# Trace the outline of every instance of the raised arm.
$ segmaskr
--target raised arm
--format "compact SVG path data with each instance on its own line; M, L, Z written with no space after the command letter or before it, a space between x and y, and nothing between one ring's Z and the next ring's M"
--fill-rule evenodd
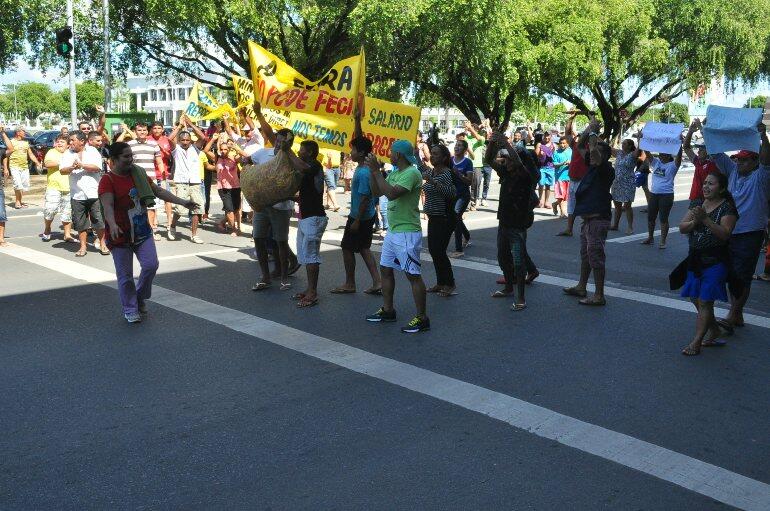
M96 105L95 108L99 114L99 118L98 125L96 129L96 132L108 137L108 135L105 130L106 120L106 115L105 108L101 105Z
M207 142L203 150L210 162L216 161L216 157L212 149L213 144L216 143L217 139L219 138L218 134L214 134Z
M371 173L371 184L373 195L384 195L390 200L395 200L407 194L409 190L399 185L392 185L386 181L382 174L382 163L378 161L374 155L370 153L366 159L366 164L369 168Z
M688 157L691 162L694 162L697 157L691 146L692 138L695 132L699 130L701 126L700 120L696 118L692 122L684 139L683 144L683 149L685 153Z
M190 128L200 140L203 140L208 142L208 138L202 130L185 115L184 114L184 119L186 126Z
M8 153L13 152L14 148L12 143L7 134L4 127L0 126L0 133L2 137L7 149L6 153Z
M183 113L179 120L177 124L170 133L167 138L168 138L171 150L172 152L176 147L176 141L179 133L182 129L184 125L185 114Z
M253 108L258 121L260 123L260 127L264 134L266 138L270 143L272 145L276 144L275 143L276 136L272 128L266 120L263 115L261 111L261 106L259 102L255 101Z
M759 122L758 129L760 134L761 140L761 144L759 160L761 165L770 166L770 142L768 141L768 137L766 127L763 123Z

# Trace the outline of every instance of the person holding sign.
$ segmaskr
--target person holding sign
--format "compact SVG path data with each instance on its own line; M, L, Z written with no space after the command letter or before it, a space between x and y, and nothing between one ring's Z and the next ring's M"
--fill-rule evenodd
M390 227L383 242L380 262L382 281L383 306L375 313L366 317L368 322L396 322L396 313L393 303L395 286L394 269L403 271L410 283L417 313L401 331L405 333L415 333L430 330L430 322L426 312L426 290L421 274L421 260L422 236L420 220L419 203L422 180L422 176L416 166L417 161L412 144L408 141L402 139L394 142L391 147L391 161L393 168L386 181L382 173L382 163L371 153L365 161L370 170L371 187L373 195L384 195L388 197L388 216Z
M665 249L669 228L669 217L674 201L674 181L682 162L682 150L681 145L676 157L666 153L659 153L658 158L652 157L650 153L645 154L650 163L650 172L651 178L648 211L648 238L641 242L645 245L653 244L656 217L660 222L661 228L660 249ZM641 146L642 135L640 135L640 144Z
M743 309L749 297L750 289L768 218L770 194L770 145L764 124L759 123L758 128L761 139L760 154L743 149L734 155L735 162L724 153L712 154L712 159L721 172L728 177L728 189L734 197L739 217L731 236L729 246L732 269L735 279L730 287L731 295L731 307L727 317L717 322L731 334L735 328L744 326Z

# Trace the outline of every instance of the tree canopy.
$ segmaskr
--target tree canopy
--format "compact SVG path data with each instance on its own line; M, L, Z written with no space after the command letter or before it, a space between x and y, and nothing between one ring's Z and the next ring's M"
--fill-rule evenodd
M368 84L372 93L393 99L405 94L423 104L455 105L474 122L485 116L502 125L533 96L556 95L582 110L597 109L605 123L605 136L616 136L652 107L668 102L699 83L708 83L716 76L752 83L770 71L770 25L755 22L770 12L770 0L572 0L542 0L536 3L507 0L379 0L373 3L359 0L220 0L111 0L109 4L113 47L113 68L118 73L185 75L211 85L230 88L230 74L248 75L247 40L255 40L308 76L317 77L339 59L355 54L362 45L367 49ZM26 60L41 69L65 65L53 52L53 29L63 24L64 4L51 0L29 0L9 6L21 13L24 27L5 26L0 33L0 69L26 48ZM75 49L79 68L99 79L102 65L100 0L76 0Z

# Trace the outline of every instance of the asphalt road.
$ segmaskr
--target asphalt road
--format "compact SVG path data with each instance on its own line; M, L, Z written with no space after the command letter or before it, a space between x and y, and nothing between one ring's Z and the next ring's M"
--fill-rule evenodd
M92 250L86 258L74 259L75 247L57 240L41 243L39 207L12 212L6 229L11 246L0 250L0 323L4 331L0 352L0 509L618 509L647 510L770 509L770 349L770 285L755 283L749 309L751 321L722 347L688 359L678 353L693 333L695 314L667 288L667 275L687 253L687 239L672 231L667 250L639 245L639 240L609 243L607 277L612 290L607 308L584 308L562 294L559 285L576 277L579 239L554 237L564 223L543 211L530 231L528 247L544 276L527 290L528 310L511 313L509 301L488 298L498 274L495 261L495 200L487 207L467 215L473 243L462 260L454 261L459 294L451 299L428 298L431 332L410 336L398 332L414 310L405 278L397 278L398 324L374 325L363 320L381 304L377 296L328 294L344 278L339 243L345 218L334 213L327 231L318 307L298 310L285 291L250 292L257 271L248 238L220 235L207 223L202 246L190 244L183 224L181 240L157 242L161 263L148 319L139 325L126 325L120 312L111 259ZM690 177L686 170L679 176L673 225L684 215ZM643 232L642 198L636 202L636 233ZM359 290L368 285L365 267L358 263ZM428 285L436 279L429 260L423 266ZM304 269L293 278L295 292L304 285Z

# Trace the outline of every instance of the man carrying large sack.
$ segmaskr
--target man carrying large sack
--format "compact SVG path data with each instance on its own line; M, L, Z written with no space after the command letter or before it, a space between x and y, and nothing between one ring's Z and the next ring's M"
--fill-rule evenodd
M265 206L259 211L254 203L253 233L261 274L260 280L251 288L255 291L271 288L271 276L268 263L267 244L268 232L272 229L272 236L278 247L278 264L280 271L281 290L289 289L291 285L288 280L290 251L288 240L290 218L294 210L294 200L283 200L274 204ZM255 102L254 110L266 139L271 142L273 148L265 148L258 150L251 155L251 162L257 165L267 163L283 151L294 171L302 172L308 169L309 165L300 159L291 149L294 139L294 133L286 127L275 133L262 114L259 103Z

